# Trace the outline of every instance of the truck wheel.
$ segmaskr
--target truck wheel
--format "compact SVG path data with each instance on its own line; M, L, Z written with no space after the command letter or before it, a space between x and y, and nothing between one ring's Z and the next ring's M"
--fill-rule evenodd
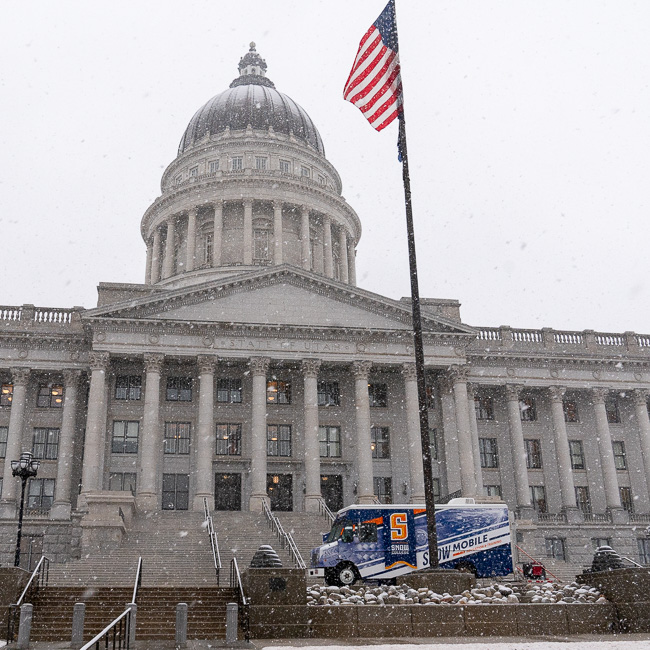
M354 584L358 577L357 571L354 565L350 563L340 563L335 570L335 575L339 586L350 586Z

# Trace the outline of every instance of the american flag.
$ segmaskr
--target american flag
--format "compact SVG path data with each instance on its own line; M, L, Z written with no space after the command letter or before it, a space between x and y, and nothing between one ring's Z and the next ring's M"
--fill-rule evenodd
M361 40L355 61L344 89L344 99L358 107L369 122L377 131L381 131L401 113L403 99L398 50L398 41L394 0L390 0L383 11Z

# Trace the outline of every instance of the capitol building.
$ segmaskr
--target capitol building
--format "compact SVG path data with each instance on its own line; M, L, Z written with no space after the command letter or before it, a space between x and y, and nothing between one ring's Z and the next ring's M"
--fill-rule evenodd
M357 287L354 255L361 244L362 220L342 196L342 180L326 156L320 133L305 110L270 81L265 60L252 47L239 62L239 77L195 112L181 138L177 156L162 174L160 195L142 216L141 233L147 250L142 284L100 283L96 308L0 306L0 563L12 564L22 483L12 476L10 461L30 450L40 462L39 474L27 483L22 548L61 561L77 558L98 543L120 543L135 512L203 510L204 498L217 511L261 510L264 501L275 511L319 512L324 502L333 511L353 503L420 503L425 499L409 298L394 300ZM650 421L650 335L494 327L464 323L457 300L422 298L422 315L434 484L438 503L457 496L505 501L510 509L518 564L532 556L563 576L591 562L594 547L606 543L636 562L650 563Z

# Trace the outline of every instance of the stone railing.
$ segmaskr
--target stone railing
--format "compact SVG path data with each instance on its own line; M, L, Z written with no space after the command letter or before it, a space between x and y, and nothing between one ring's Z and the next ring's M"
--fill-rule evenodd
M0 322L20 322L21 325L40 324L47 324L70 325L78 316L81 308L60 308L36 307L30 304L19 306L0 306Z
M567 524L567 519L565 513L538 513L537 516L539 523L550 523Z

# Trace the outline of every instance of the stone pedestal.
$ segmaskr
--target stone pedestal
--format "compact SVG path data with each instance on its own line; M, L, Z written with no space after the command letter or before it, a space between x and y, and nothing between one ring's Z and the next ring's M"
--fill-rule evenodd
M406 584L415 589L426 588L431 590L439 594L447 593L454 594L459 594L466 590L474 587L476 583L476 577L470 573L447 569L440 569L428 571L417 571L397 578L398 584Z
M135 497L128 491L94 491L85 493L87 511L81 519L82 535L82 553L94 550L100 550L119 547L132 521L135 511Z

